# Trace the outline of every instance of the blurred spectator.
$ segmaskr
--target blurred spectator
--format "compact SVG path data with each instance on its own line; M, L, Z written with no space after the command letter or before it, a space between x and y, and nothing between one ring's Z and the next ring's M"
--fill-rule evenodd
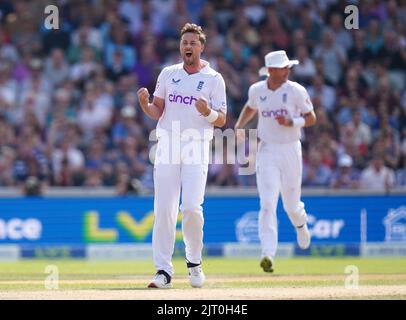
M175 16L178 13L175 13L176 5L176 0L150 0L150 11L152 23L154 27L154 33L164 33L171 28L169 21L171 21L171 17Z
M344 130L348 130L353 136L354 142L356 146L360 149L365 150L368 148L371 143L372 139L371 131L369 126L363 122L362 122L360 110L356 109L352 111L352 120L346 124Z
M31 90L42 93L46 94L50 94L52 87L51 83L49 82L44 73L43 66L43 61L39 58L35 58L31 59L29 66L30 70L30 76L24 80L21 85L21 89L22 93L27 92Z
M137 54L134 47L129 44L129 37L127 32L125 28L122 24L118 24L111 27L110 34L105 47L105 56L104 61L107 67L114 67L114 61L115 55L118 51L120 53L123 60L123 67L129 70L132 69L137 60Z
M14 64L13 73L13 78L19 83L21 83L31 76L30 71L30 62L33 58L33 55L31 51L27 50L23 50L21 55L21 59Z
M137 122L135 118L136 114L135 106L131 105L125 105L121 110L120 114L120 118L115 124L112 129L112 135L113 143L117 146L124 142L126 138L131 137L138 138L136 139L141 139L143 133L142 128Z
M15 182L14 180L13 173L13 166L15 159L15 153L14 149L5 145L3 145L3 146L0 150L0 186L13 186ZM2 129L0 126L0 134L3 134Z
M330 183L331 176L332 172L330 168L326 165L322 163L322 156L320 151L315 148L311 148L309 154L308 161L304 163L303 170L303 178L302 183L304 186L321 187L327 187Z
M200 13L206 4L207 2L207 0L190 0L186 2L186 8L190 18L191 22L196 23L198 23Z
M51 51L50 57L46 60L44 68L44 74L46 78L51 84L53 87L57 87L68 77L69 73L69 68L67 63L65 59L64 51L58 48L56 48Z
M152 43L148 43L143 46L140 52L140 58L137 64L135 65L133 70L137 76L138 82L141 87L145 87L150 91L148 92L153 92L155 83L154 83L157 72L158 59L155 53L154 47Z
M80 60L72 65L71 69L70 74L71 79L79 84L88 79L94 74L98 66L96 61L95 56L94 50L90 47L83 47L80 53Z
M27 196L38 196L42 195L43 191L43 188L41 183L39 180L36 176L31 176L29 177L28 177L24 184L23 191L24 195Z
M9 122L15 123L15 117L18 87L16 82L11 76L11 65L2 60L0 63L0 115L4 115Z
M369 105L379 117L379 118L387 116L396 116L396 112L399 110L400 102L400 97L398 93L397 93L391 88L389 78L386 76L384 76L379 79L377 88L371 94L368 100Z
M337 85L340 80L342 76L342 72L347 62L346 53L343 48L339 46L335 43L334 34L329 30L325 30L323 34L322 43L316 46L314 50L314 58L322 60L324 74L323 75L326 80L332 85Z
M366 48L365 41L365 34L364 30L359 30L354 31L354 40L351 47L348 49L347 54L348 57L351 57L351 60L358 60L362 62L365 66L368 63L372 56L372 54L368 48Z
M18 144L18 147L13 170L15 178L18 184L22 185L31 176L37 177L42 182L46 183L49 177L48 160L44 151L44 149L40 142L40 138L35 127L28 126L23 128Z
M0 28L0 59L7 60L12 62L16 62L19 58L17 50L14 44L13 43L9 43L7 39L8 37L5 30L1 27Z
M377 19L371 19L368 26L366 38L366 48L368 48L372 54L373 58L377 58L380 51L383 45L383 39L381 34L380 25Z
M265 16L265 9L261 4L259 0L247 0L244 6L243 12L245 17L249 18L249 19L254 25L258 25L261 21L262 22Z
M264 23L260 30L261 34L265 34L269 35L272 40L272 44L279 49L288 49L290 42L289 36L277 13L277 10L269 9Z
M298 6L296 11L300 18L296 20L297 19L292 19L292 24L295 29L300 29L304 30L304 37L309 47L313 50L317 43L319 43L322 30L321 22L310 6L303 2L302 6Z
M398 167L401 154L400 149L400 144L398 141L398 137L390 127L387 125L382 127L380 137L379 135L374 143L374 148L380 151L384 156L384 161L385 165L393 169L395 169Z
M72 47L80 47L85 45L93 48L96 50L101 50L103 45L102 40L102 36L100 31L91 24L91 19L86 19L82 21L82 22L79 28L72 32L71 43ZM136 13L133 11L129 11L134 15Z
M84 170L85 161L83 153L69 140L65 138L61 143L59 147L55 148L52 153L52 165L54 177L53 177L55 185L62 186L76 185L80 185Z
M350 48L352 47L353 41L351 35L344 27L344 22L342 18L342 15L338 13L333 13L330 18L330 24L329 26L333 35L334 38L337 45L342 48L346 51Z
M361 180L360 180L362 188L374 191L383 191L388 192L395 184L395 175L393 170L389 168L384 165L384 156L379 152L375 152L371 161L368 167L364 169L361 173Z
M396 171L396 185L404 189L406 188L406 157L403 157L402 162L402 167Z
M106 77L110 80L115 82L121 77L124 75L128 74L130 71L124 64L122 53L123 52L116 50L118 51L114 51L112 64L107 68L106 73Z
M129 173L132 177L136 178L140 178L146 169L146 164L141 157L138 151L138 146L139 142L135 138L131 137L127 137L120 146L119 151L118 159L126 163L129 169Z
M365 101L356 94L352 94L341 99L338 112L337 119L338 124L345 125L352 121L353 114L360 113L361 118L362 122L366 123L370 126L374 124L376 125L375 116L371 115L369 110L365 107Z
M85 177L84 186L86 187L90 187L94 188L95 187L99 187L103 186L102 174L100 170L97 169L99 168L87 167L85 171Z
M22 93L21 102L16 118L16 123L19 125L23 125L27 116L33 115L40 126L44 127L46 123L47 114L50 108L50 97L48 93L43 91L38 91L39 82L33 83L33 87L30 91L26 91Z
M6 20L7 16L14 11L13 5L11 1L7 0L5 0L0 2L0 21L2 21Z
M119 7L119 11L121 16L126 18L129 22L129 29L130 33L134 36L141 31L143 27L143 23L142 16L144 14L143 9L143 1L135 0L126 0L120 2Z
M138 179L133 179L132 180L130 176L124 174L119 176L118 179L116 186L116 193L121 196L129 195L137 195L141 193L142 193L142 189L143 187L141 183Z
M18 23L20 27L13 33L12 38L13 42L20 52L30 52L35 55L40 55L42 51L42 39L41 35L38 31L38 27L34 18L27 15L21 19Z
M86 27L78 29L77 33L73 35L73 40L71 45L68 51L68 59L71 64L77 63L81 60L87 61L100 60L100 55L101 47L98 42L101 42L101 35L98 34L95 36L97 40L91 40L92 35L88 33L92 32ZM87 49L91 49L92 54L88 53L84 53L82 52ZM83 56L87 55L87 57ZM91 58L88 57L91 56Z
M299 61L301 63L293 68L293 74L296 81L303 84L307 85L311 83L311 79L316 75L316 68L313 60L309 56L308 48L304 45L299 45L296 50L295 56Z
M83 103L79 111L78 116L78 122L79 126L82 130L85 135L85 140L88 141L94 138L96 128L103 128L109 125L111 119L112 106L112 102L107 94L97 89L96 85L88 83Z
M360 187L360 174L357 170L353 168L353 160L349 155L345 154L339 158L338 162L338 166L336 170L333 174L331 181L331 187L335 188L344 189L355 189Z
M322 76L318 75L316 75L313 79L312 86L309 87L308 91L311 98L313 99L316 97L320 97L321 106L329 113L333 113L335 105L336 101L336 93L333 87L330 86L326 84L325 83Z

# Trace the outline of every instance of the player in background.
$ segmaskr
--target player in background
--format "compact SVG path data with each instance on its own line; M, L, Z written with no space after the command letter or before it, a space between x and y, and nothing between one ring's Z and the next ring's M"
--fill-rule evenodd
M254 83L249 89L247 102L242 111L234 129L242 129L258 113L258 131L259 143L256 164L257 185L260 198L259 227L259 235L262 251L260 264L265 272L272 272L278 241L277 218L276 213L279 192L282 196L283 206L297 232L297 241L300 248L305 249L310 246L311 237L307 225L307 215L301 197L302 163L301 136L301 128L311 126L316 123L316 118L311 100L305 88L298 83L288 80L290 69L294 64L298 64L298 60L289 60L284 50L267 53L265 57L265 67L261 68L260 75L269 75L265 80Z
M182 230L186 253L186 260L191 287L202 287L205 279L202 269L203 227L204 221L202 207L207 177L210 141L213 137L213 126L222 127L226 120L226 99L225 84L222 76L210 67L208 62L200 58L206 42L206 37L201 27L187 22L181 31L180 52L183 62L164 68L158 78L152 103L149 102L149 92L145 87L138 90L139 103L146 114L153 119L159 120L157 126L157 134L158 140L154 165L154 211L155 217L152 240L154 263L157 271L148 288L171 288L174 271L172 261L175 241L177 217L179 210L179 201L181 196ZM181 152L187 146L190 151L190 143L194 144L192 150L197 150L190 161L188 152ZM170 155L169 162L164 159L166 154ZM176 147L175 139L181 148ZM191 130L195 133L189 136Z

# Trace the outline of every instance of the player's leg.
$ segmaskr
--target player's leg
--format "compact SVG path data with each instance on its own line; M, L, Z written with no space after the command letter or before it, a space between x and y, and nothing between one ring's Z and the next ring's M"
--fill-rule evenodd
M280 172L277 165L275 157L275 153L269 152L261 147L257 155L257 169L256 173L258 190L260 199L260 208L258 224L259 237L262 251L261 256L261 267L267 272L273 272L272 265L276 254L278 241L277 217L276 212L280 188Z
M202 260L203 238L203 229L204 221L202 205L204 201L204 197L207 178L208 163L202 159L202 161L197 160L193 163L182 164L181 174L182 188L181 204L182 220L182 229L185 246L187 265L189 272L191 285L194 287L201 287L205 279L201 266ZM205 152L208 157L209 147L209 142L196 142L202 153Z
M282 171L281 180L281 192L284 209L288 215L291 222L296 229L298 243L301 248L306 249L310 244L310 234L307 227L307 214L304 207L304 204L301 200L302 163L302 155L300 142L293 144L287 148L284 148L282 155L286 159L283 163L284 167Z
M153 255L154 264L157 270L158 283L155 285L158 287L171 287L170 281L174 272L172 262L172 257L174 249L176 230L177 217L179 212L180 182L180 164L163 163L159 163L159 151L163 152L163 148L168 148L169 144L163 143L164 141L158 142L157 155L154 170L154 212L155 216L152 239ZM165 277L168 286L162 285L158 279L165 281ZM154 287L153 280L150 287Z

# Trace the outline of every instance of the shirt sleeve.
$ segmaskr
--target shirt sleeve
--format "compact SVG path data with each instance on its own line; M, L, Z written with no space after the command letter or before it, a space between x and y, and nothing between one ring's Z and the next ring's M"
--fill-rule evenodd
M252 109L257 110L258 107L257 106L256 102L255 91L253 85L251 85L248 91L248 98L247 105Z
M304 114L311 112L314 108L308 93L306 89L303 86L299 86L297 90L296 91L296 104L301 113Z
M154 93L153 95L156 97L163 99L165 99L166 93L166 88L165 83L167 75L167 70L168 69L164 68L159 75L157 81Z
M210 100L211 106L211 108L217 111L220 111L224 113L227 113L227 109L226 92L225 83L223 78L219 73L216 77L216 81L212 95Z

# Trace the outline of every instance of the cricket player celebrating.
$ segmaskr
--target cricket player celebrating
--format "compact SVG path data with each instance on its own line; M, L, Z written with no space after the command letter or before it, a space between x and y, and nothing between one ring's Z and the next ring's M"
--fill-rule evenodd
M290 69L294 64L298 64L298 60L289 60L285 51L276 51L268 53L265 57L265 67L261 68L260 74L268 74L267 79L253 84L249 89L248 100L239 117L234 129L242 129L258 112L258 136L260 140L257 156L256 165L257 184L260 198L259 227L259 235L262 251L261 266L265 272L272 272L278 241L276 212L279 192L282 196L283 206L296 230L297 234L297 241L300 248L305 249L309 247L311 238L306 224L307 216L303 202L301 202L302 154L300 141L301 135L301 128L314 125L316 121L312 103L305 88L299 84L288 80Z
M186 260L191 287L202 287L205 279L202 269L203 229L204 220L202 207L207 177L210 141L213 137L213 126L223 127L226 120L226 99L225 84L222 76L210 67L208 62L201 59L206 39L201 27L187 22L181 31L180 52L183 62L164 68L158 78L152 103L149 102L149 91L145 88L139 89L138 95L140 106L149 117L158 120L157 131L158 140L154 165L154 212L155 216L152 240L153 258L157 273L148 287L153 288L171 288L174 271L171 261L174 249L179 202L181 195L182 229L186 253Z

